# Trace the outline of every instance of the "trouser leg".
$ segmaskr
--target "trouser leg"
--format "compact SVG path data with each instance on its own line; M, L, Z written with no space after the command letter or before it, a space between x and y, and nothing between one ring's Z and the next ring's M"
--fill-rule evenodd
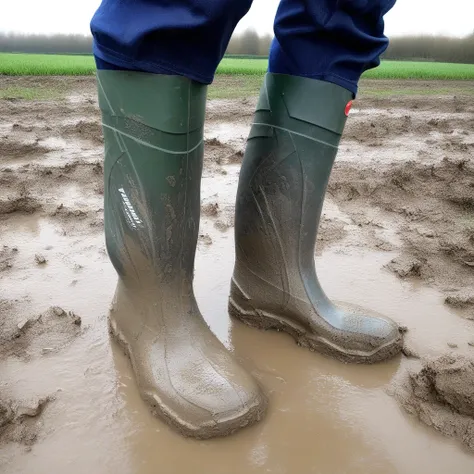
M384 15L395 5L395 0L281 0L276 16L274 28L275 35L270 52L269 71L273 73L287 74L317 79L334 83L349 90L355 94L360 76L365 70L375 67L379 64L379 58L388 46L388 40L384 34Z
M230 38L238 22L249 10L252 0L177 0L170 1L159 0L103 0L91 21L91 29L94 39L94 53L99 69L127 69L161 74L180 75L201 83L208 84L212 82L216 69L225 52Z

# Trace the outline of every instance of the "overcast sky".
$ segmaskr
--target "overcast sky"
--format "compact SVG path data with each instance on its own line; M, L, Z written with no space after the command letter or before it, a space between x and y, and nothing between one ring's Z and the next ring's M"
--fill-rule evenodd
M0 0L1 5L0 14L0 31L5 32L66 33L89 33L89 23L92 15L99 4L101 0L80 0L76 1L64 0ZM474 32L474 0L398 0L395 6L386 16L386 35L391 36L396 36L404 34L444 34L454 36L463 36ZM260 33L271 33L273 19L279 0L255 0L249 13L238 25L237 32L252 26Z

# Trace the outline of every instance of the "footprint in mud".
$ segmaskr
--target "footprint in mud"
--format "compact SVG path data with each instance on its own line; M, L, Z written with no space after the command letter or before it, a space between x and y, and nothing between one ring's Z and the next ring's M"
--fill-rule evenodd
M234 206L227 206L223 209L220 208L218 202L213 200L202 205L201 210L202 215L214 218L220 217L214 221L214 226L215 228L222 232L225 232L234 225ZM216 195L213 197L217 197L217 193Z
M215 165L240 164L243 158L243 150L222 142L218 138L205 139L205 151L204 162L207 168L211 170L215 170ZM226 171L221 168L219 168L219 172Z
M78 219L84 219L88 214L87 212L81 209L72 209L68 207L63 204L59 204L55 210L50 213L50 217L56 217L61 218L64 220L71 218L75 220Z

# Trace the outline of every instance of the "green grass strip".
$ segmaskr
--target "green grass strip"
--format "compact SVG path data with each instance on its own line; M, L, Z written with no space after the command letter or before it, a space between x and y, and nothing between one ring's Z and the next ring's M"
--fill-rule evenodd
M0 74L5 75L17 76L28 75L87 75L95 73L95 64L92 56L67 55L33 54L22 54L0 53Z
M32 75L84 75L95 74L95 65L93 56L68 55L0 53L0 74L13 76ZM394 61L383 61L379 67L366 72L363 77L382 79L417 79L474 80L474 64L461 64L426 62ZM216 74L261 76L265 73L268 63L267 59L235 58L226 57L221 61Z

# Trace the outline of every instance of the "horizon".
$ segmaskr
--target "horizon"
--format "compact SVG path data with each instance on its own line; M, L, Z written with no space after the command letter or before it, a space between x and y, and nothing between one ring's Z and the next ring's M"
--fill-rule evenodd
M48 33L28 32L10 31L6 32L0 31L0 35L31 36L42 36L46 37L61 36L80 36L86 38L92 37L91 33L66 33L56 32ZM391 36L392 39L396 39L412 37L427 38L435 38L458 39L462 40L474 35L474 29L472 32L462 36L455 36L443 34L429 33L421 33L403 34ZM237 36L245 34L248 31L256 31L258 35L262 38L268 35L274 36L272 33L260 33L250 26L246 29L235 30L233 36Z

